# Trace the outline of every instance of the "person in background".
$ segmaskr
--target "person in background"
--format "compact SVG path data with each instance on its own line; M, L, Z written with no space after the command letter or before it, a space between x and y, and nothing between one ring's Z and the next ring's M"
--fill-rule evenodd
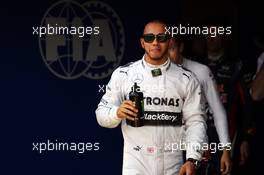
M259 101L264 99L264 51L259 57L257 61L257 70L255 76L255 77L252 82L251 89L251 95L253 100L255 101Z
M182 65L185 68L192 71L197 77L201 85L202 90L204 99L206 101L205 112L206 110L209 118L213 118L215 127L221 144L226 145L222 153L221 160L221 173L226 174L230 173L232 164L230 154L230 150L231 146L228 131L228 126L226 114L225 110L220 100L219 95L217 91L215 82L212 74L210 70L207 66L191 60L186 58L182 55L184 48L184 42L181 36L177 38L172 38L171 45L169 51L169 55L172 62ZM212 129L209 128L213 126L208 126L208 134L210 140L212 133Z
M217 86L218 91L220 95L220 98L224 106L227 113L228 122L229 126L229 130L230 138L232 142L232 150L231 154L233 165L231 174L248 174L250 171L250 169L242 169L247 166L250 153L250 141L252 137L251 132L250 132L254 127L252 115L252 101L248 90L251 79L247 77L252 76L247 69L247 65L241 60L235 59L230 52L228 45L228 41L225 35L216 34L213 38L210 34L206 36L207 52L207 57L202 63L206 64L211 70L216 80ZM208 25L208 27L216 27L213 25Z

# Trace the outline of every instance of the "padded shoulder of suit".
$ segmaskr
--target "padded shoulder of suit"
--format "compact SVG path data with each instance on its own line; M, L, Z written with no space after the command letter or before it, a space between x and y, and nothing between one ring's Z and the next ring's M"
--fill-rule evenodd
M191 68L192 69L191 71L196 75L199 80L203 80L205 81L208 77L212 77L214 75L211 72L210 68L207 66L198 62L190 60L186 60Z
M192 73L193 72L183 67L182 65L178 64L171 63L172 69L174 72L175 70L175 74L179 76L177 77L180 78L182 77L184 79L190 80L194 78L196 76Z
M141 60L139 60L135 62L130 62L122 66L120 66L115 70L113 74L117 74L121 76L124 75L128 76L128 74L129 70L133 69L141 64Z

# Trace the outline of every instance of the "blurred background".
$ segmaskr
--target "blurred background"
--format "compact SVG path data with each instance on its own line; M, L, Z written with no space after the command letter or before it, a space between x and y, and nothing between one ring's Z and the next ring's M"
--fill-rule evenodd
M36 174L40 175L49 174L79 175L90 174L121 174L123 141L120 127L113 129L102 128L96 123L95 112L97 105L103 94L101 88L109 81L111 73L116 67L142 58L143 52L140 46L139 39L142 33L144 26L149 20L158 19L164 20L173 25L182 22L192 25L207 25L208 20L224 23L223 25L232 26L232 38L229 42L233 58L245 60L254 74L256 70L258 56L264 51L263 42L263 15L259 5L250 1L245 4L235 1L220 0L214 1L170 0L156 1L122 1L118 0L92 1L87 0L63 1L48 0L34 1L16 1L1 1L0 11L1 23L0 31L1 67L0 109L1 125L1 164L0 174ZM48 46L44 36L41 40L37 35L33 35L33 28L45 24L45 19L55 17L66 17L68 12L73 16L80 17L83 21L82 25L88 25L101 18L111 35L103 34L108 37L105 41L109 41L114 50L110 50L109 54L113 53L115 57L107 58L105 54L93 49L89 50L89 43L83 44L77 43L76 47L83 47L82 53L94 53L92 59L79 56L78 66L71 53L77 48L70 44L73 38L65 38L66 48L59 48L56 52L59 56L53 60L49 60L47 54ZM33 150L32 143L47 142L48 139L55 142L84 142L99 143L99 151L87 151L82 154L75 151L54 151L39 153ZM89 40L91 36L87 36L82 39ZM187 39L189 43L193 41L191 37ZM191 56L191 50L187 51Z

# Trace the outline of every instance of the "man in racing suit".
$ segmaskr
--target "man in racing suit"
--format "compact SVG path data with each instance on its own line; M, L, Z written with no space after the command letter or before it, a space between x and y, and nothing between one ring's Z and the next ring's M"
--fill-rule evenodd
M226 174L230 173L231 169L231 158L230 156L231 144L228 131L228 125L226 113L224 108L220 100L219 95L216 88L216 82L214 81L214 77L208 67L195 61L185 58L182 54L184 47L184 42L182 37L171 38L171 45L169 51L170 58L174 63L182 65L185 68L192 71L197 77L201 85L202 91L204 96L202 96L206 102L205 106L205 110L207 115L207 120L213 120L220 142L224 147L221 151L223 151L221 158L221 169L222 174ZM213 153L219 152L218 150L208 150ZM208 135L210 136L212 133L208 129ZM201 169L199 173L204 174ZM207 161L209 160L204 160Z
M167 174L170 175L180 173L181 174L194 175L196 160L200 160L202 155L201 146L206 140L206 125L204 117L204 113L201 107L201 92L199 83L192 73L170 62L167 55L170 38L165 33L165 23L158 21L152 21L146 25L141 40L141 44L146 53L141 60L116 69L113 73L105 94L100 102L96 111L97 121L101 126L111 128L117 127L122 122L121 126L124 140L123 169L123 174L128 175L134 174L151 175ZM127 100L130 89L136 81L144 95L144 113L143 118L144 122L144 126L140 127L133 127L127 124L125 120L133 120L138 111L130 100ZM181 146L181 140L183 133L186 133L186 157L187 161L183 164Z

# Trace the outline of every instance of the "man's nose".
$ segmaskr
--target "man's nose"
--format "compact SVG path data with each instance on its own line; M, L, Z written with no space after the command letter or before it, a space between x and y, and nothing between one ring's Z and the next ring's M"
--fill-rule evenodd
M158 43L157 39L156 37L152 43L153 45L157 45Z

